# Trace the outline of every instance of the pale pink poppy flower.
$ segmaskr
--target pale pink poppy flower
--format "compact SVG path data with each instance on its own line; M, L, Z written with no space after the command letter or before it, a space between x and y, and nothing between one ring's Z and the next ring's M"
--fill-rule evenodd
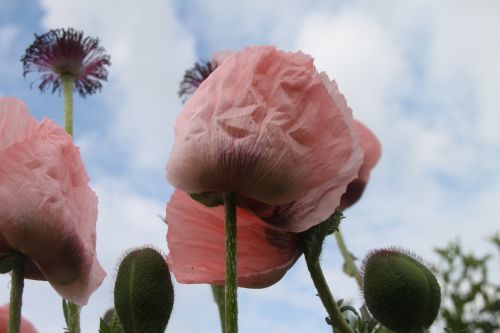
M9 304L6 304L0 307L0 333L7 333L8 329L9 309ZM21 317L20 333L38 333L38 332L32 324L27 320Z
M236 193L240 202L249 201L258 206L285 206L294 205L294 209L285 209L299 214L279 225L289 231L299 232L323 221L335 211L347 186L357 175L363 159L363 153L358 134L353 125L352 113L334 81L330 81L324 73L317 73L312 58L302 53L286 53L269 46L247 48L230 55L200 85L188 100L185 107L177 118L173 151L167 166L167 178L175 187L187 192L196 193L225 191Z
M73 144L72 139L61 127L47 119L37 122L28 112L26 107L20 100L13 98L0 98L0 258L4 258L14 251L24 254L28 259L26 270L27 278L47 280L61 296L74 303L82 305L86 304L90 295L96 290L106 275L97 259L95 250L96 244L97 197L88 184L88 178L78 150Z
M349 207L359 200L363 193L370 176L371 171L375 166L379 160L381 155L381 146L379 141L372 131L355 119L354 124L359 133L360 133L362 146L364 151L364 159L357 178L348 185L347 190L342 197L339 209L343 210Z
M181 283L196 283L225 284L225 245L224 212L223 206L209 208L195 201L182 191L176 190L168 203L166 219L168 224L167 239L169 251L167 262L177 281ZM282 231L264 222L247 209L237 208L237 241L238 283L240 287L255 288L262 288L267 287L279 281L300 255L297 234Z

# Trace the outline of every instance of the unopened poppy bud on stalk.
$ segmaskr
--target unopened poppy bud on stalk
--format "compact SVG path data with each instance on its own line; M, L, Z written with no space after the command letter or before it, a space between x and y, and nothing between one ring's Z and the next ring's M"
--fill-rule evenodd
M163 256L155 250L151 248L142 248L133 251L126 255L119 267L116 279L114 294L114 300L116 312L125 333L145 332L152 333L163 333L168 323L173 306L174 298L174 292L168 267Z
M439 285L433 273L422 262L417 256L407 251L395 248L374 250L365 258L363 270L364 276L363 291L366 304L369 310L378 321L391 330L400 333L417 333L426 332L436 318L440 307L441 294Z

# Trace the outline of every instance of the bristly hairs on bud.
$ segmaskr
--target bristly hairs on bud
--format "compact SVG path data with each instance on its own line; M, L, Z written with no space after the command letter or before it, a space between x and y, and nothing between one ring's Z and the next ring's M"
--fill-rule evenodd
M174 298L174 292L169 269L164 256L158 251L150 247L145 247L129 251L121 261L116 276L114 295L115 310L124 333L148 332L153 333L163 333L168 323L173 306Z
M441 299L440 287L435 276L429 267L420 257L409 251L395 247L371 250L364 260L362 265L363 285L363 295L368 309L377 320L390 330L400 333L417 333L426 331L432 324L438 315Z

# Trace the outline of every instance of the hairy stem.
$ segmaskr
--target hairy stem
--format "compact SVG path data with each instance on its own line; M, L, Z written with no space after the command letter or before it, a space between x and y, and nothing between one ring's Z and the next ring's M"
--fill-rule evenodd
M68 328L70 333L79 333L81 332L80 325L80 312L81 308L79 305L72 303L68 301L67 305L68 313Z
M318 294L330 318L332 325L332 332L336 332L337 328L339 332L346 333L354 333L345 320L340 311L334 298L333 297L326 281L322 270L318 258L311 258L311 256L305 255L307 266L314 284L318 292Z
M236 200L234 194L230 193L224 193L225 221L226 243L226 271L225 294L225 325L226 333L237 333L238 329L237 281L237 233Z
M346 267L347 272L350 276L354 277L359 287L363 290L363 280L361 275L354 261L353 255L349 251L346 245L342 235L340 229L335 233L335 237L339 248L344 259L345 269Z
M8 333L20 333L22 298L24 285L25 269L25 257L21 254L17 253L13 255L16 257L13 263L13 267L11 273L11 284L10 297L9 312Z
M69 135L73 136L73 90L74 78L70 76L61 76L63 94L64 104L64 116L65 130Z

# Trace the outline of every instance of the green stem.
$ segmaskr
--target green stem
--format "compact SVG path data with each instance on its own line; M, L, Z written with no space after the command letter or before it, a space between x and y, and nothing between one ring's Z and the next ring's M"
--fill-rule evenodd
M335 237L339 248L344 259L345 268L350 276L354 277L359 287L363 290L363 280L361 275L354 261L354 257L348 250L342 235L340 229L335 233Z
M311 258L311 256L305 255L307 266L314 284L318 292L318 294L330 318L332 325L332 332L336 332L336 328L339 332L346 333L354 333L345 320L337 305L337 304L331 293L323 273L318 258Z
M25 257L21 254L13 254L17 257L14 262L11 274L11 288L10 295L9 314L8 333L20 333L22 297L24 285L25 269Z
M64 104L64 116L65 130L69 135L73 136L73 90L74 78L70 76L61 76L63 94Z
M73 136L73 93L74 77L65 75L67 76L61 76L64 104L64 118L65 130L69 135ZM68 328L71 333L80 333L80 312L81 308L79 305L69 302L68 303Z
M238 329L238 323L237 319L238 315L237 292L237 241L237 234L236 199L233 193L224 193L223 197L224 201L225 213L226 250L226 272L225 295L225 328L227 333L237 333Z
M70 333L79 333L81 332L80 325L80 311L81 307L79 305L72 303L68 301L67 303L68 317L68 328Z
M224 286L212 285L211 286L211 287L214 299L217 305L220 319L222 333L225 333L225 313L224 309L225 305L224 298Z

